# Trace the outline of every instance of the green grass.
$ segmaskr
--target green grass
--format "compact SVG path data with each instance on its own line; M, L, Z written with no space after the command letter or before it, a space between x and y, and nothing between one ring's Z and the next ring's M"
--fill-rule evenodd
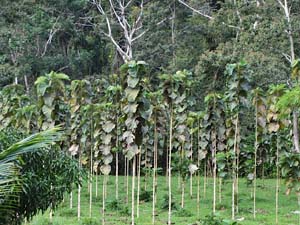
M258 180L257 197L257 215L256 220L253 220L253 200L251 196L251 186L247 186L245 180L241 179L239 183L239 212L236 218L245 218L237 224L250 225L254 224L269 225L275 224L275 180L271 179L263 181ZM196 178L193 179L193 199L189 195L189 180L186 185L185 206L184 210L180 210L180 204L181 194L178 183L178 177L172 177L172 184L174 201L178 207L178 210L173 212L172 219L172 223L180 225L195 224L199 224L200 219L203 219L212 212L212 179L208 180L206 195L203 192L203 178L201 178L200 205L200 212L197 216L197 212L196 191L197 193ZM54 213L53 225L95 225L102 224L102 216L101 212L102 202L102 177L99 175L98 192L99 196L95 198L95 182L93 186L93 205L92 218L89 218L89 196L86 182L82 190L81 220L77 222L77 193L73 192L73 210L69 206L69 195L66 193L65 201ZM115 202L115 190L114 177L110 177L108 184L106 220L106 224L114 224L119 225L126 224L130 224L131 204L126 205L125 201L126 197L126 189L124 183L127 180L123 177L119 177L119 190L120 202ZM298 210L296 195L292 194L286 197L284 183L282 182L279 194L279 224L284 225L288 225L299 224L299 214L294 213ZM166 224L167 220L167 210L161 209L166 194L168 189L165 177L159 177L157 204L157 215L155 224L159 225ZM229 181L222 186L222 203L217 202L217 214L222 218L227 219L231 219L231 182ZM136 225L143 225L152 224L152 201L148 202L141 202L140 209L140 218L136 218ZM28 224L33 225L49 225L49 212L43 215L38 215ZM150 179L147 185L147 190L151 190L152 184ZM144 187L143 179L141 179L141 187ZM131 198L131 193L129 193L129 201ZM129 187L130 192L132 187Z

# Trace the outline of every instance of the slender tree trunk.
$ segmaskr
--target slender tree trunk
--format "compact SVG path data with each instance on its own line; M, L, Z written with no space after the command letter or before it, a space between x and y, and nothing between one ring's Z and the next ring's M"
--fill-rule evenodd
M300 192L297 191L296 193L297 197L298 207L298 211L300 211ZM300 214L298 214L298 224L300 225Z
M193 196L193 175L190 171L190 197L192 200ZM190 132L191 138L191 155L190 159L192 163L193 161L193 137L192 128Z
M214 129L212 134L213 138L213 141L212 139L213 144L212 149L212 155L213 171L213 214L215 214L216 210L216 184L217 176L216 178L217 168L216 152L217 142L217 137L216 132Z
M199 169L198 168L197 175L197 215L199 218L200 214L200 130L199 132L200 126L200 122L198 119L198 123L197 140L197 165Z
M200 214L200 171L198 171L197 180L197 215L199 218Z
M73 207L73 191L71 191L70 196L70 209L74 208Z
M70 209L74 208L73 207L73 188L70 193ZM73 156L71 156L72 158L73 160Z
M137 186L137 213L136 215L138 219L139 217L139 210L140 202L139 198L140 194L140 182L141 166L141 148L140 146L140 151L138 155L138 168L137 166L138 171L137 184L138 188Z
M126 204L128 204L129 200L129 161L127 157L125 157L126 169Z
M78 185L78 194L77 198L78 196L77 205L77 217L78 221L80 221L81 213L81 187L82 186ZM79 162L79 166L81 169L81 154L79 151L78 164Z
M116 156L115 168L116 167L115 175L115 179L116 193L115 193L117 201L119 198L119 134L118 130L119 132L118 120L119 120L117 115L116 123L117 125L116 131L117 129L116 143L117 147Z
M91 180L89 192L90 196L89 197L89 216L91 219L92 215L92 177L91 175Z
M53 223L53 204L51 199L50 210L49 217L50 223ZM53 187L51 183L51 193L53 191Z
M239 153L240 151L238 143L237 146L237 153L236 157L237 155L236 172L237 170L236 175L236 188L235 186L236 194L236 213L240 212L239 211L239 202L238 204L239 200ZM239 133L239 127L238 129L238 140L240 136Z
M143 181L144 179L144 190L147 191L147 184L149 171L147 170L149 169L147 160L148 156L148 151L146 146L145 149L145 155L144 153L145 161L145 168L146 168L144 177Z
M28 93L29 95L29 86L27 76L28 75L24 75L24 82L27 95Z
M88 169L88 177L87 182L88 180L87 185L87 192L90 193L90 183L91 175L90 177L90 172Z
M78 199L77 212L77 216L79 222L81 215L81 187L79 184L78 189Z
M222 203L222 179L220 176L219 181L219 203Z
M167 151L166 156L166 175L165 173L166 180L166 184L168 187L168 181L169 169L168 164L169 166L169 151Z
M300 153L299 142L299 135L298 120L298 112L294 111L293 112L293 136L295 151L296 153Z
M206 193L207 179L207 163L205 159L204 166L204 176L203 191L203 197L206 198Z
M285 1L284 8L285 13L288 24L288 31L287 31L289 39L290 44L291 60L291 65L292 65L295 59L295 51L293 34L293 30L291 22L290 13L290 8L288 5L287 1ZM294 110L293 113L293 137L295 152L299 153L300 152L299 141L299 134L298 119L298 115L297 111Z
M131 218L131 225L135 225L135 217L134 213L135 209L135 179L136 163L136 156L133 157L132 172L132 197L131 195L132 199L131 198L132 202L132 206L131 209L132 207Z
M116 153L116 161L115 168L116 166L115 177L115 183L116 191L115 189L116 193L115 191L116 200L120 199L119 198L119 183L118 179L119 177L118 172L119 168L118 166L119 162L118 157L119 153L118 155L118 150Z
M156 179L157 161L157 127L156 115L153 116L155 116L154 123L154 141L153 158L153 191L152 189L153 193L152 212L152 224L155 224L155 220L156 212L155 207L156 209L156 186L157 188Z
M106 199L106 195L107 179L107 175L103 175L103 182L102 197L102 225L106 224L105 223L105 216L106 204L105 206Z
M184 204L185 190L185 180L183 179L181 179L181 208L183 209L184 208Z
M295 59L295 50L293 33L293 29L290 15L291 11L291 4L289 7L288 2L287 0L286 0L283 2L279 0L278 1L283 9L285 14L285 18L287 22L287 32L290 44L290 58L289 60L291 65L292 65ZM298 153L300 153L299 140L299 133L298 118L298 114L296 110L294 110L293 113L293 137L294 151Z
M173 107L171 102L170 122L169 139L169 149L168 166L168 195L169 199L168 206L168 225L171 225L171 214L172 212L171 208L172 204L172 190L171 183L172 185L171 178L171 164L172 148L173 130Z
M232 218L234 221L235 217L236 208L237 200L237 189L236 191L237 183L237 172L236 174L237 168L237 148L238 128L238 124L239 116L237 115L235 123L235 129L234 146L234 153L233 166L232 171L233 169L233 174L232 191Z
M255 138L254 155L254 172L253 189L253 214L254 220L256 217L256 188L257 170L257 159L258 141L258 109L257 100L256 98L255 107Z
M275 216L276 220L276 224L279 224L278 217L278 207L279 203L278 199L279 195L278 197L279 191L279 135L277 132L276 143L276 205L275 209L276 213L275 211L276 218Z
M182 144L180 151L178 151L178 154L177 152L179 159L179 165L182 165L183 159L183 146ZM179 169L178 178L178 191L180 191L182 187L182 179L181 172Z
M91 118L91 138L90 155L90 172L89 189L89 195L90 193L89 200L89 216L91 219L92 215L92 204L93 190L92 192L93 184L93 118Z
M176 64L176 36L175 24L176 14L176 0L174 0L173 3L173 7L172 18L171 22L172 38L173 54L173 65L175 68Z
M96 177L96 182L95 187L96 185L95 192L96 199L98 196L98 170L95 171Z

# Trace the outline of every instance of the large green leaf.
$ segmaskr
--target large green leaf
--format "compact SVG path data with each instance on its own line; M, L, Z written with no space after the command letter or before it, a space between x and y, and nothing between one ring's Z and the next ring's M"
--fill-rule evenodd
M139 89L126 88L125 90L125 94L128 101L131 102L135 102L136 99L139 93Z
M103 130L107 133L109 133L114 129L116 125L112 122L111 121L107 121L103 126Z
M139 82L139 78L128 76L127 81L128 86L131 88L135 88Z
M136 104L130 103L126 105L123 109L126 114L132 113L133 115L137 110L138 104Z

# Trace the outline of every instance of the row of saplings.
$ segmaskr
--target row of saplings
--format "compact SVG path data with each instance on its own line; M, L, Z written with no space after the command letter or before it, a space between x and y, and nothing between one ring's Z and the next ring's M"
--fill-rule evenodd
M247 66L245 62L228 65L226 69L226 89L224 93L211 92L205 98L205 111L197 111L197 82L191 82L191 74L187 71L180 71L174 74L163 74L154 82L149 80L144 62L131 61L121 67L119 76L113 75L107 79L93 80L74 80L68 86L69 79L67 75L53 72L38 78L35 83L36 100L32 98L32 93L26 93L21 85L11 85L1 90L1 112L0 119L3 127L17 127L27 133L44 130L60 124L66 131L65 140L59 145L78 161L80 167L89 168L89 215L92 216L93 188L94 175L101 172L103 176L102 222L105 223L105 208L108 177L114 162L116 199L119 200L119 171L126 175L126 187L127 203L131 202L131 220L132 224L139 215L141 176L141 167L146 171L145 179L152 179L153 217L153 225L155 221L158 188L157 183L158 170L165 166L168 179L168 224L171 224L172 202L171 176L175 173L179 175L182 190L181 207L184 207L186 180L190 177L190 195L193 193L192 180L196 173L197 185L197 210L199 215L200 187L200 168L204 170L205 177L210 169L213 180L213 197L212 212L216 212L217 184L221 190L222 178L232 178L232 219L235 219L238 212L238 180L241 173L253 182L253 217L256 218L256 178L260 167L261 173L267 175L263 165L272 165L272 160L276 159L276 223L278 223L278 199L279 177L283 175L287 179L288 192L294 188L299 194L297 165L300 161L299 153L293 150L290 132L291 126L290 115L297 110L300 105L297 100L300 95L300 87L287 89L284 85L271 86L266 93L259 88L253 89L247 76ZM78 221L81 216L81 186L78 186L78 204L77 209ZM254 164L246 166L242 163L250 156ZM132 176L131 201L129 195L129 175ZM249 132L255 133L246 140L244 133ZM98 195L98 176L96 176L96 195ZM74 197L71 192L70 208ZM50 209L50 220L54 210ZM158 158L163 156L164 162Z

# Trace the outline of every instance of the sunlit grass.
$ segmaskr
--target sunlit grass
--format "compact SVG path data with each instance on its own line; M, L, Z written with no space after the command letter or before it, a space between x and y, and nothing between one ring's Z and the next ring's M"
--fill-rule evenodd
M263 181L258 179L257 198L257 211L256 220L253 219L252 208L253 210L252 186L247 186L246 181L241 179L239 183L239 212L236 217L241 220L239 224L251 225L252 224L261 224L270 225L275 224L275 180L271 179ZM86 182L82 190L81 207L82 217L80 221L77 221L77 193L73 192L73 209L70 209L69 195L66 195L64 203L54 212L53 225L95 225L102 224L102 215L101 211L102 203L102 177L99 175L98 190L99 197L95 198L95 181L93 187L93 207L92 218L89 218L89 196ZM212 208L212 180L208 178L208 183L206 189L206 193L204 196L203 179L201 177L200 202L200 212L197 216L197 203L196 199L197 187L196 179L194 177L193 190L193 199L189 195L189 181L187 182L185 200L185 210L174 211L172 218L172 222L179 225L192 224L196 224L207 215L211 214ZM296 194L285 196L285 187L282 181L279 196L279 224L289 225L298 224L298 210ZM124 183L127 180L120 176L119 181L119 194L121 202L120 208L115 209L107 208L106 215L106 224L114 224L118 225L125 224L130 224L130 215L125 215L131 212L131 204L126 205L126 189ZM217 193L217 214L221 217L227 219L231 219L231 182L227 181L223 184L222 191L222 202L219 202L219 193ZM161 209L164 197L167 193L167 183L165 177L159 177L157 204L157 211L156 224L161 225L167 223L167 211ZM152 224L152 201L148 202L141 202L140 209L140 218L136 218L136 224ZM178 183L178 177L172 177L172 190L175 202L180 210L181 194ZM114 177L110 177L107 190L107 206L115 200L115 190ZM29 225L44 225L49 224L49 213L36 216ZM152 185L150 179L146 189L151 190ZM140 187L144 187L143 179ZM129 201L132 195L129 192ZM130 192L132 187L129 187Z

